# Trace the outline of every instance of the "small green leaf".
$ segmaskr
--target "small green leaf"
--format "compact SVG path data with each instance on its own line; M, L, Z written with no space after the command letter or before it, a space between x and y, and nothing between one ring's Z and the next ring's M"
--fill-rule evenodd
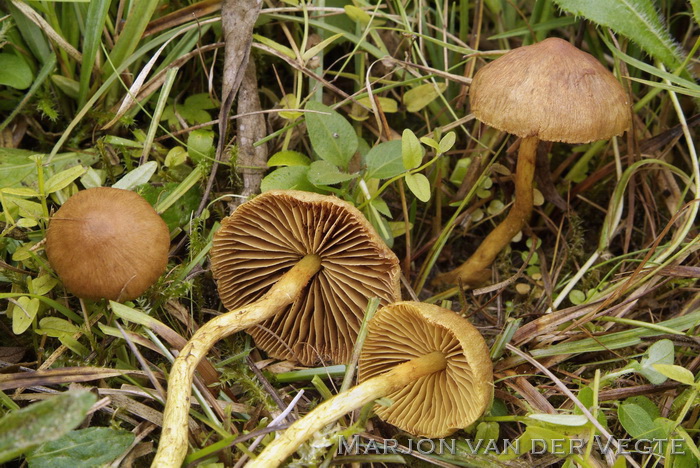
M260 43L265 45L282 54L293 60L296 60L296 55L293 50L273 40L263 36L257 34L253 34L253 38Z
M279 101L279 106L284 109L299 109L299 103L296 94L287 94ZM291 121L295 120L303 114L302 112L298 111L280 111L279 116L284 119Z
M571 303L575 305L579 305L583 303L585 301L586 297L585 293L579 290L575 289L570 292L568 297Z
M9 196L5 198L5 202L11 205L15 205L19 208L19 212L21 216L26 217L37 219L41 218L43 215L42 207L39 203Z
M462 182L466 175L468 169L471 164L471 158L462 158L457 161L453 170L449 178L450 182L458 186L462 184Z
M141 185L149 182L156 170L158 165L155 161L150 161L132 170L116 183L112 187L127 190L132 190Z
M171 168L185 163L188 156L187 151L184 147L180 146L176 146L169 150L166 156L164 163L166 167Z
M454 131L448 133L440 140L438 149L440 154L443 154L449 151L454 145L456 141L456 135Z
M648 439L655 438L664 438L661 430L655 425L651 416L641 407L635 404L625 403L618 408L618 417L620 422L624 428L632 437Z
M28 279L28 284L29 292L33 294L42 296L46 294L54 288L58 284L58 280L49 274L45 272L36 278L32 278Z
M656 364L673 364L674 358L674 346L672 341L667 339L663 339L652 344L647 351L646 356L641 360L638 372L648 379L650 383L658 385L666 381L667 377L656 371L653 366Z
M81 184L86 188L90 188L101 187L106 179L106 175L104 170L96 170L91 167L88 167L84 175L80 179Z
M13 304L12 313L12 325L13 333L17 335L24 333L30 326L38 312L40 302L38 298L30 298L26 296L22 296L16 299L17 304Z
M423 148L415 134L409 129L405 129L402 134L402 151L403 165L405 170L411 170L417 168L422 161L424 153Z
M147 314L140 310L132 308L120 303L110 300L110 307L116 316L124 320L145 326L150 327L154 320Z
M692 373L687 369L683 367L675 365L661 364L654 364L653 366L656 371L662 374L671 379L682 383L688 385L695 385L695 379Z
M378 96L374 96L373 98L381 107L381 108L384 113L396 113L398 110L398 105L397 101L391 98ZM372 108L372 104L369 97L359 98L357 102L369 108Z
M187 140L187 153L192 160L198 163L202 161L202 160L211 156L215 150L214 145L214 132L210 130L199 129L191 132L190 133Z
M393 141L384 142L371 148L365 157L365 163L367 170L365 175L369 178L385 179L397 176L405 171L402 154L402 141L398 140L391 140Z
M264 192L271 190L282 189L291 189L315 192L319 190L314 185L309 182L308 177L308 172L309 168L306 166L291 166L287 167L282 167L275 170L262 179L261 186L261 191Z
M439 152L439 144L435 139L428 137L421 137L420 140L423 144L432 148Z
M47 180L44 187L46 195L63 189L67 187L75 180L80 177L86 172L86 168L78 165L60 172L54 175Z
M96 396L89 392L80 390L68 392L30 405L23 409L11 412L0 419L0 463L8 461L45 442L57 439L80 424L90 408L96 402Z
M0 85L3 85L22 90L28 88L32 83L34 78L30 67L22 58L14 54L8 53L0 53Z
M19 196L20 197L38 197L41 195L34 190L29 188L2 188L0 190L3 194Z
M623 403L630 404L636 404L647 412L652 420L658 425L656 421L660 416L660 410L655 403L646 396L641 395L627 398Z
M187 97L184 102L184 106L187 108L196 109L206 110L211 109L215 109L218 107L216 103L214 103L211 97L208 93L198 93Z
M59 439L45 443L36 449L28 458L29 468L89 468L97 466L103 466L112 462L126 451L134 441L135 436L131 432L104 427L92 427L84 429L71 431Z
M321 42L305 51L302 55L302 60L305 62L309 60L318 54L327 47L338 38L343 36L343 33L338 33L322 41Z
M431 193L431 189L429 181L425 175L419 173L415 174L406 174L405 179L407 185L410 190L420 201L425 202L430 200Z
M58 317L45 317L39 321L39 327L36 331L40 334L44 334L53 337L61 337L65 335L72 335L79 332L79 328L66 320Z
M327 161L322 160L320 161L315 161L309 166L307 175L309 182L315 185L334 185L357 177L357 174L349 174L339 171L336 166Z
M528 418L554 425L575 427L587 425L588 421L587 417L583 415L573 414L532 414L528 416Z
M371 21L371 16L367 12L356 6L352 5L345 5L344 8L346 15L354 21L358 23L362 26L367 26Z
M501 200L499 200L495 199L490 202L488 206L486 211L491 215L496 215L504 210L505 206Z
M496 422L487 422L486 421L478 423L476 433L474 439L477 440L483 440L488 441L493 440L497 440L499 436L500 428L499 424Z
M444 92L447 87L446 83L439 83L436 85L432 83L426 83L410 90L405 93L403 97L403 102L408 112L418 112L433 101Z
M299 152L290 150L284 150L276 153L270 157L267 163L268 167L283 166L309 166L311 162L309 157Z
M370 205L376 209L380 213L388 218L392 218L393 217L389 208L386 202L380 197L377 197L371 200Z
M327 106L315 101L311 101L306 104L305 109L316 112L306 112L305 117L309 137L313 148L320 158L329 162L342 169L347 169L349 163L358 148L358 139L351 124L337 112Z

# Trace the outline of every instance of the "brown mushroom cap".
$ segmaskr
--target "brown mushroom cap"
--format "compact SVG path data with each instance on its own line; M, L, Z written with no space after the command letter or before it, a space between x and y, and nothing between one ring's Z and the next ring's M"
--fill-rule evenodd
M400 298L399 280L400 272L398 259L379 237L361 213L351 205L335 197L290 190L268 191L242 205L230 216L222 221L222 227L215 235L211 255L212 269L223 305L230 310L249 304L260 298L281 276L306 255L317 254L322 258L321 269L309 283L301 297L285 310L257 326L247 330L253 337L257 345L273 357L298 361L305 365L312 365L321 361L339 363L349 360L369 297L378 297L383 305Z
M148 202L139 195L131 191L106 187L99 187L81 191L69 198L51 218L46 236L46 252L50 263L68 290L78 297L95 300L105 298L117 301L131 300L139 296L156 281L166 268L170 242L169 231L165 223Z
M364 343L359 363L359 377L360 383L384 373L404 362L437 351L443 352L448 363L445 369L419 378L412 384L387 396L393 403L390 407L376 405L375 411L382 419L416 436L435 438L447 436L469 425L481 416L490 404L493 392L493 370L488 348L481 334L464 318L451 311L434 305L415 302L397 302L380 309L370 322L368 334Z
M542 140L571 143L584 143L605 139L621 134L629 128L631 121L629 105L626 93L616 78L591 55L578 49L562 39L549 38L539 43L514 49L480 69L475 75L470 88L470 103L473 114L481 121L500 130L522 137L537 137Z

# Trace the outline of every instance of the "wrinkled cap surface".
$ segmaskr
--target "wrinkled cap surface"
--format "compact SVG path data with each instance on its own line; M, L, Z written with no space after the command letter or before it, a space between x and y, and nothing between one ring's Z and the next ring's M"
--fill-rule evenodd
M165 223L148 202L135 192L107 187L99 187L81 191L69 198L51 218L46 236L46 252L50 263L68 290L78 297L94 300L105 298L117 301L131 300L139 296L156 281L166 268L170 242L169 231Z
M480 69L475 75L470 88L470 103L473 114L481 121L500 130L522 137L537 137L541 140L572 143L583 143L610 138L621 134L629 128L631 122L630 109L626 93L615 77L592 56L578 49L562 39L550 38L539 43L514 49Z
M431 304L412 302L397 302L379 310L371 320L359 363L359 378L360 382L384 373L400 363L440 350L446 357L447 365L445 369L417 379L414 383L386 396L394 403L389 406L375 406L375 413L384 420L416 436L434 438L449 436L457 430L468 426L481 416L490 404L493 391L493 370L488 348L480 332L464 318L451 311Z
M320 362L344 363L349 360L369 298L377 296L384 305L400 298L398 259L379 237L361 213L351 205L335 197L289 190L267 192L242 205L230 216L222 221L222 227L215 235L211 255L212 269L223 305L230 310L241 307L258 299L287 271L306 255L315 253L321 257L321 268L305 288L300 298L287 308L261 324L248 330L259 347L275 358L294 360L305 365L313 365Z

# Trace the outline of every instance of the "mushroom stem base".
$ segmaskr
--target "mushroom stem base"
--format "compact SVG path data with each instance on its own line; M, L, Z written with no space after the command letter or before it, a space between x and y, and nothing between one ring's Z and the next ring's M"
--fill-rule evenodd
M464 286L474 287L485 282L490 274L489 268L497 256L508 244L517 233L523 229L530 217L533 206L533 182L536 163L536 152L539 141L538 137L528 137L521 140L518 157L515 176L515 194L513 206L504 220L485 238L471 257L459 267L449 272L437 276L433 281L433 285L456 284L461 281Z
M324 402L308 414L295 422L279 437L267 446L263 452L254 460L247 464L245 468L268 468L281 465L285 460L297 450L299 446L313 435L317 431L341 417L345 414L366 404L400 389L422 377L445 369L447 365L446 357L442 352L436 351L403 363L385 373L370 379Z
M282 276L262 298L251 304L216 317L202 326L182 349L173 364L168 382L168 392L164 415L162 434L156 455L151 467L166 468L180 467L186 455L188 446L187 437L187 420L190 407L191 388L196 367L216 342L225 337L261 322L277 313L282 309L296 300L308 282L321 269L321 258L316 255L306 255L295 266Z

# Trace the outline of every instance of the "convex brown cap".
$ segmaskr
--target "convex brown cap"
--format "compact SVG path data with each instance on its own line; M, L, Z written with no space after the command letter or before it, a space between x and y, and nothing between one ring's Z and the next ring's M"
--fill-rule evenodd
M562 39L550 38L539 43L514 49L480 69L474 77L470 90L471 109L476 118L497 129L523 137L536 137L540 140L571 143L584 143L605 139L621 134L629 128L631 120L629 105L625 91L615 77L592 56L578 49Z
M369 298L377 296L384 305L400 298L399 280L400 272L398 259L379 237L361 213L351 205L335 197L290 190L267 192L242 205L230 216L222 221L221 229L215 235L211 254L212 270L217 281L220 298L227 309L231 310L250 304L262 296L287 271L306 255L317 254L321 259L321 270L312 278L301 297L284 311L248 330L258 346L275 358L290 359L308 365L323 362L343 363L349 360Z
M156 281L166 268L170 241L168 227L149 203L139 195L131 191L106 187L99 187L81 191L69 198L51 218L46 236L46 252L50 263L68 290L78 297L95 300L105 298L117 301L131 300L139 296Z
M447 436L473 423L490 405L493 393L493 370L488 348L480 332L464 318L449 310L430 304L414 302L397 302L379 310L370 322L368 334L364 343L359 363L359 380L362 382L386 372L399 364L436 351L442 352L447 362L446 369L419 378L412 384L387 396L394 403L390 406L376 406L375 411L382 419L416 436L435 438Z

